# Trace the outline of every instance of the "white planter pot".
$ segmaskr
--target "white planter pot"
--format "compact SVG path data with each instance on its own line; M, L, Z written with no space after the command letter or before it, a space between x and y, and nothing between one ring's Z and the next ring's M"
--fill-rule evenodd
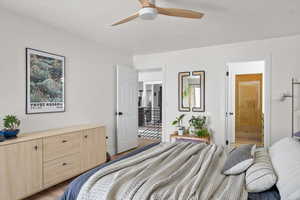
M185 128L183 127L178 127L178 131L177 129L178 133L178 135L182 136L184 134L185 130Z

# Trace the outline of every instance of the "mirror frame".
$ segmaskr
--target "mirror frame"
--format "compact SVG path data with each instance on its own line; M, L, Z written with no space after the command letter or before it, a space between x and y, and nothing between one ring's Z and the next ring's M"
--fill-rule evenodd
M181 112L190 112L191 110L190 106L188 107L184 107L183 104L183 78L186 77L190 77L191 72L179 72L178 75L178 110Z
M198 107L192 107L192 111L195 112L205 112L205 71L193 71L192 74L192 76L199 76L200 78L200 90L201 94L200 101L200 105L199 109Z

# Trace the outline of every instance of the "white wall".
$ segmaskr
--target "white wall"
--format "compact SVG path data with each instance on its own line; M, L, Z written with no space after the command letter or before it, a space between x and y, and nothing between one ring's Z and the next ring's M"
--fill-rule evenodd
M155 71L141 71L138 73L139 81L144 82L145 82L162 81L163 77L162 75L162 71L161 70Z
M177 80L178 72L183 71L206 70L206 109L207 113L211 118L211 127L214 132L214 139L217 144L225 144L225 80L226 64L231 62L257 60L261 60L266 59L271 66L271 143L272 143L283 137L291 135L291 105L289 100L283 102L279 101L281 94L291 90L291 77L300 77L300 36L287 37L248 42L225 45L191 49L148 55L138 55L134 56L134 64L138 70L151 69L151 65L164 68L164 82L165 92L164 96L165 104L165 109L164 140L168 140L169 136L174 130L170 123L179 114L177 106L178 96L178 86ZM189 113L191 115L197 113Z
M0 10L0 25L1 29L0 36L0 99L0 118L7 114L16 114L21 120L21 132L28 132L46 129L55 128L79 124L91 123L106 124L109 138L109 151L113 153L114 129L114 109L115 89L114 70L113 66L116 64L132 64L132 56L126 53L122 54L114 50L109 49L65 32L47 26L20 16L17 16L4 10ZM66 56L66 70L65 74L66 92L66 113L47 114L25 115L25 47L37 49Z

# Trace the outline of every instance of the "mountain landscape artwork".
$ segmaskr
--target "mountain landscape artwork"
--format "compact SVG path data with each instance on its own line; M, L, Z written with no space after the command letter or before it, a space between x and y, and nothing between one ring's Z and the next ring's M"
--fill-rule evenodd
M65 57L45 52L27 48L26 50L27 66L27 82L26 113L29 114L39 113L60 112L64 112L65 108L64 95L64 79Z

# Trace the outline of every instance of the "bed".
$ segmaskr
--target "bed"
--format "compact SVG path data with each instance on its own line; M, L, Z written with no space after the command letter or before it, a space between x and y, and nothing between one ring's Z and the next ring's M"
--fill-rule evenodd
M153 151L159 147L160 143L155 143L136 150L116 160L111 161L100 166L83 174L71 182L64 194L61 198L61 200L66 200L107 199L120 199L115 197L99 197L106 191L99 191L106 187L108 188L112 186L102 181L102 183L97 185L98 178L95 178L100 171L110 170L109 168L113 169L113 167L118 165L121 167L129 160L136 161L136 157L142 157L145 153ZM270 189L266 191L257 193L250 193L246 192L246 196L241 180L245 180L243 174L237 176L233 176L226 180L226 185L232 185L227 188L230 194L221 194L223 190L221 192L216 190L215 189L216 193L219 193L218 198L209 198L213 195L210 194L211 189L202 191L203 193L207 193L207 196L199 199L237 199L260 200L280 200L280 195L276 185ZM116 194L116 192L112 192L112 196L115 195L123 195L123 199L140 199L144 198L145 194L148 193L149 199L176 199L178 198L166 198L172 196L176 191L169 193L170 189L171 188L167 188L163 193L167 196L164 198L156 197L152 195L149 196L149 187L145 188L147 189L142 189L143 193L138 194L136 198L133 196L123 191L121 194ZM201 175L203 180L207 179L207 181L199 183L198 185L205 184L207 188L208 182L216 182L216 184L222 185L222 181L210 180L205 176ZM218 152L220 153L215 155L221 157L221 153L216 146L214 146L206 151ZM119 183L127 183L122 180L122 175L118 175L121 180L117 185L123 185ZM192 197L185 198L180 197L179 199L197 199ZM192 186L187 188L190 196ZM196 174L183 174L185 178L185 176L192 176ZM201 165L205 165L205 161L203 158ZM92 182L94 178L94 184L88 184L88 181ZM125 190L120 186L118 186L118 190ZM139 172L133 173L135 176L139 175ZM232 196L229 196L236 192L235 191L240 191ZM182 191L177 191L181 194L185 192ZM213 164L212 160L209 160L210 166L212 162ZM168 184L172 185L172 182L168 182L167 186ZM189 184L188 181L183 183ZM139 183L136 181L135 186ZM211 174L211 172L203 174ZM183 179L183 176L178 178ZM157 182L162 181L160 180L156 180ZM208 168L207 166L201 168ZM150 193L154 191L151 189ZM89 195L87 191L91 192ZM136 188L134 191L137 193ZM198 158L195 160L199 160L199 156ZM175 188L177 186L171 186ZM210 188L214 188L212 185ZM148 199L146 196L145 199ZM180 152L180 148L178 149ZM187 147L180 147L185 148ZM162 180L165 181L166 179Z

